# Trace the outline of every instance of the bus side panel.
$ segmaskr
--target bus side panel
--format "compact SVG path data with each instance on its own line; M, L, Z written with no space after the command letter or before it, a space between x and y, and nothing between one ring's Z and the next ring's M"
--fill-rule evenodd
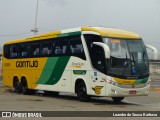
M36 88L38 84L36 83L39 79L41 75L43 70L46 63L47 58L35 58L19 59L9 59L9 60L5 58L3 58L3 69L2 73L3 77L3 83L4 85L12 87L13 85L13 79L14 77L18 77L19 82L21 82L22 77L25 77L27 82L28 88L30 89L34 89ZM36 65L33 64L33 61L37 61L38 64Z
M43 84L47 81L48 77L48 74L51 70L51 64L49 68L47 64L46 66L48 59L48 57L43 57L45 58L32 58L28 60L33 61L37 61L38 65L32 68L31 68L24 73L27 74L28 77L27 82L28 80L28 85L30 89L45 90L46 90L46 85ZM37 86L42 86L40 87Z
M76 87L75 85L77 80L83 80L85 83L87 89L87 93L90 94L90 77L89 77L90 75L89 70L90 72L90 67L87 60L84 60L78 57L72 56L70 59L66 68L67 71L70 71L70 75L71 75L69 79L71 79L70 83L66 83L71 85L70 92L75 93L75 87Z
M94 70L90 72L91 76L91 83L90 83L92 87L91 88L91 95L100 96L105 96L106 94L106 85L105 78L106 80L106 75L96 70Z
M43 89L49 91L64 91L65 87L65 86L69 88L72 88L65 85L66 84L70 84L69 80L70 81L71 80L70 77L70 72L66 70L65 69L67 65L70 58L71 57L50 57L46 62L45 66L43 68L42 72L40 74L38 80L34 83L38 85L36 88L37 89ZM65 82L66 81L68 82Z
M3 66L2 70L3 68L2 73L2 78L3 82L2 80L3 85L13 87L13 79L15 75L19 80L19 77L16 71L17 71L17 70L14 64L15 62L15 60L9 60L3 57L3 61L2 66Z
M13 87L13 75L11 74L14 70L6 68L4 70L3 68L2 75L2 81L3 85L11 87Z
M57 83L53 85L46 85L47 89L47 91L51 91L66 92L71 92L71 71L65 70L64 70L63 74ZM56 78L54 77L51 79L53 80Z

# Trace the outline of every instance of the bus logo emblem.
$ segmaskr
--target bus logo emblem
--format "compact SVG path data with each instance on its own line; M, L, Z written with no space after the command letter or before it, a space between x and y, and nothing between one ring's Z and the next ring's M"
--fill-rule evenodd
M95 86L95 88L92 87L92 88L95 92L95 93L99 95L100 93L101 95L101 88L102 90L103 86Z

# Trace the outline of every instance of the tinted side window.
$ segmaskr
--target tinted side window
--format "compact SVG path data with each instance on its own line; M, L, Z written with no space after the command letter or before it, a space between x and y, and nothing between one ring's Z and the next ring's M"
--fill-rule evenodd
M47 41L42 41L42 45L41 52L42 56L49 56L53 54L53 42L50 40L45 40Z
M87 45L89 51L90 57L92 64L93 67L99 71L102 71L100 72L105 73L106 66L105 63L104 50L102 49L103 48L92 44L94 43L92 42L102 42L102 40L100 36L96 35L91 35L87 34L89 35L84 35Z
M71 56L75 56L80 58L86 60L86 59L83 47L82 43L81 38L80 36L72 36L74 37L70 37L69 40L70 41L69 48L70 54Z
M10 56L10 45L4 45L3 52L4 50L4 56L5 58L9 58Z
M56 56L61 55L59 56L63 55L67 55L68 54L67 51L68 42L66 38L59 38L55 39L55 40L53 44L54 47L55 45L54 49L54 53L52 53Z
M88 34L84 35L87 45L89 52L91 55L91 50L93 46L93 42L102 42L102 40L100 36L96 35L95 35Z
M93 45L91 52L91 56L90 54L91 58L92 64L94 68L102 72L103 73L105 73L105 57L104 53L105 55L103 48L99 46Z
M10 46L10 58L15 58L19 57L19 52L17 44L13 44L11 45Z
M31 57L40 56L40 43L42 42L38 41L35 41L37 42L31 42L30 45L30 55Z
M28 48L28 43L22 43L18 45L20 50L19 49L19 53L20 57L27 57L29 55Z

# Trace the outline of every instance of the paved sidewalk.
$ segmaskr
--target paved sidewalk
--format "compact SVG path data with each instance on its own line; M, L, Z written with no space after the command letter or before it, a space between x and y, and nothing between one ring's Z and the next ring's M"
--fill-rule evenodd
M155 80L160 80L160 74L150 74L151 79L154 79L152 80L157 79Z
M151 82L151 90L154 91L160 91L160 74L151 74L150 76L152 81Z

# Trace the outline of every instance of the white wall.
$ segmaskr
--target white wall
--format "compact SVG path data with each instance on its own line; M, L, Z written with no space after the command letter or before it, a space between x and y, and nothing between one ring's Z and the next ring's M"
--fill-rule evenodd
M153 74L160 74L160 63L152 64L151 62L149 66L150 68L150 73Z

